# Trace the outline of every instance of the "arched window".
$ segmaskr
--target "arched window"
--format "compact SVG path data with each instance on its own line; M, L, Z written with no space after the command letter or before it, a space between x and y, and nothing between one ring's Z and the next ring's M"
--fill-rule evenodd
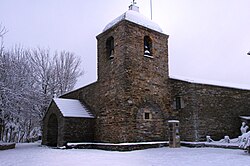
M145 36L144 39L144 56L151 56L149 57L153 56L152 51L152 41L150 37L149 36Z
M109 59L113 59L114 57L114 39L112 36L108 38L106 42L106 46L107 56Z

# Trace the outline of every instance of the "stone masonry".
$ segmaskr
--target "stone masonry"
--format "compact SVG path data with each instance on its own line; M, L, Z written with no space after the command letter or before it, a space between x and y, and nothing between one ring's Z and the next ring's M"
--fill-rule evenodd
M237 138L240 134L240 130L241 122L239 116L242 115L249 115L250 101L250 90L239 90L241 89L222 87L218 86L193 83L188 82L174 79L170 79L171 85L171 96L173 101L176 96L181 97L183 101L184 106L180 109L174 109L175 118L180 120L180 129L181 139L187 141L204 141L207 135L211 136L212 139L218 140L222 139L226 134L231 138Z

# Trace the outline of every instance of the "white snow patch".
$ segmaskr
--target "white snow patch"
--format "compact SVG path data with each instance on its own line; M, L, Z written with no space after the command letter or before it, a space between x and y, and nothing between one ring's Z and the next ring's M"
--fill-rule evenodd
M250 116L241 116L239 117L246 120L250 120Z
M233 139L230 139L231 142L230 143L224 142L224 139L219 141L205 142L195 142L181 141L181 143L193 145L206 145L208 147L212 147L214 146L223 148L224 147L234 147L234 149L238 149L239 147L239 143L238 141L236 142L235 143Z
M109 29L118 23L123 20L127 20L132 22L143 26L156 31L161 33L163 32L159 25L155 23L143 15L141 14L137 11L132 10L128 10L123 14L112 21L104 28L103 32Z
M17 144L17 147L15 149L0 151L0 157L1 165L6 166L12 166L16 165L21 166L25 166L29 165L36 166L54 166L58 165L63 166L67 166L72 165L76 166L80 165L97 166L111 166L109 165L123 166L184 166L248 166L250 161L250 156L242 150L235 149L235 150L228 149L212 148L188 148L184 147L178 148L171 148L167 147L133 151L129 152L106 151L102 150L88 149L67 149L69 150L54 149L43 146L41 146L37 143L32 143L28 144L27 143L23 144Z
M67 143L68 146L84 145L100 145L113 146L117 146L132 145L146 145L146 144L150 145L157 144L161 144L168 143L168 141L163 141L159 142L143 142L127 143L94 143L90 142L74 143Z
M0 147L2 144L2 146L14 144L14 142L9 143L0 141Z
M94 117L84 105L83 106L79 100L71 99L55 98L53 99L56 104L60 110L64 117L79 117L90 118L94 118Z
M179 121L177 120L168 120L169 123L179 123Z
M192 83L196 83L200 84L211 85L223 87L239 89L244 90L250 90L250 85L238 84L234 83L230 83L218 81L209 80L201 79L192 78L184 76L170 75L169 77L173 79L174 79L187 82Z

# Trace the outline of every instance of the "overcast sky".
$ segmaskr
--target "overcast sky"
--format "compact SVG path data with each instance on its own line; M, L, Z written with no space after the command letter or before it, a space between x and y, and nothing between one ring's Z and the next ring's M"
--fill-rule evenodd
M192 79L211 80L230 83L246 85L250 88L250 57L246 54L250 49L250 0L152 0L153 4L153 21L159 24L165 34L169 34L170 75L177 76L184 76ZM96 36L101 33L104 27L111 21L125 12L130 4L132 0L92 0L88 1L84 0L1 0L0 5L0 23L8 29L8 33L4 36L5 47L10 48L17 44L19 44L26 48L42 47L54 50L66 50L74 53L82 58L82 66L86 74L80 80L76 86L79 87L94 82L97 78L97 55ZM140 12L150 19L150 0L137 0L137 4L140 8Z

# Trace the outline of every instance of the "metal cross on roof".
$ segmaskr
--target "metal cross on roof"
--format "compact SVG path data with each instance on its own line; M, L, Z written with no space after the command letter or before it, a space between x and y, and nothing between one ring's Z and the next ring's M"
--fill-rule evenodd
M133 0L132 4L135 5L136 4L135 0Z

